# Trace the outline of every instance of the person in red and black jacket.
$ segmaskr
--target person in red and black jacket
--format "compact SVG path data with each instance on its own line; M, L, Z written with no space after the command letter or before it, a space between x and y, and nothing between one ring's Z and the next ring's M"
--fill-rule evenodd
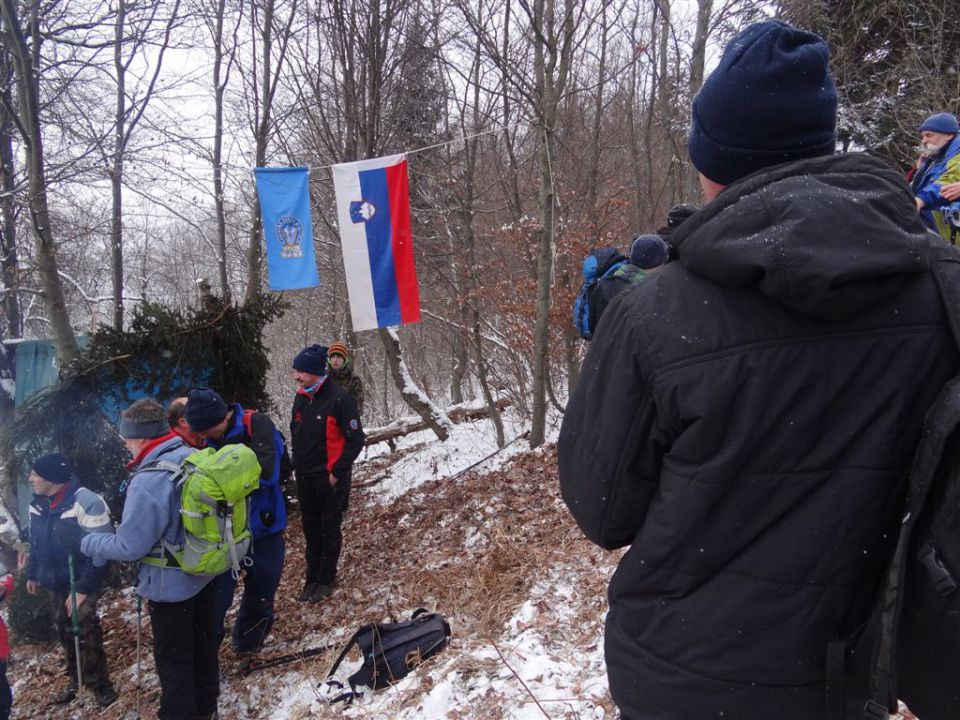
M299 386L294 401L290 428L292 459L306 545L306 584L297 599L303 602L317 602L330 595L336 585L337 566L342 542L341 523L349 498L352 466L364 446L365 438L355 402L342 388L327 380L327 347L312 344L296 355L292 363L293 375Z

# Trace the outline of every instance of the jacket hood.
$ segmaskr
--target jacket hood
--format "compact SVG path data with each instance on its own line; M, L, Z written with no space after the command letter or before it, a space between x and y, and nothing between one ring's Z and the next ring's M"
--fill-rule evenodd
M675 230L670 240L682 264L690 270L727 287L753 287L776 302L821 319L843 320L897 292L906 278L929 269L928 251L929 235L917 211L913 196L902 177L879 160L860 154L843 154L795 162L757 172L726 188L713 201Z

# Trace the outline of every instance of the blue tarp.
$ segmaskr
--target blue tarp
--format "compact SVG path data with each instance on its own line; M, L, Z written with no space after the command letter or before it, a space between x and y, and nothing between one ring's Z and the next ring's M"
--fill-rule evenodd
M18 341L15 346L16 387L15 392L15 406L18 407L35 392L56 382L58 378L59 371L56 360L56 349L52 340L30 340ZM85 336L77 336L77 342L84 351L89 345L89 338Z
M54 342L48 339L19 341L15 343L15 364L16 370L15 405L17 409L36 392L57 382L59 373ZM143 397L152 396L162 402L173 399L158 397L159 387L144 387L130 378L124 386L103 388L101 411L111 422L118 423L120 411L130 402ZM32 493L27 472L17 478L18 517L25 519ZM177 378L184 388L208 384L209 372L203 377L192 378L184 377ZM81 350L86 350L91 342L88 336L76 336Z

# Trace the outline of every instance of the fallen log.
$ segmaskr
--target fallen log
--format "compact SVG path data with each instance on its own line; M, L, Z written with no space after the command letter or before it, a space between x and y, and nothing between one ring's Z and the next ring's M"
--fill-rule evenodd
M381 427L371 429L366 431L366 446L382 442L387 442L414 432L429 429L429 425L419 416L406 416ZM485 403L478 404L475 400L474 402L455 405L446 410L447 415L453 423L458 423L468 420L487 417L489 412ZM512 404L507 398L499 398L495 403L497 409L501 411Z

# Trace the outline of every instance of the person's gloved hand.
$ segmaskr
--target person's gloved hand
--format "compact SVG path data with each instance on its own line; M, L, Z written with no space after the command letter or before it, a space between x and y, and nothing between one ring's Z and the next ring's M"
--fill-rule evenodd
M69 553L73 554L77 557L81 556L80 548L81 540L87 534L79 525L73 522L62 521L55 524L53 535L55 540L62 549Z

